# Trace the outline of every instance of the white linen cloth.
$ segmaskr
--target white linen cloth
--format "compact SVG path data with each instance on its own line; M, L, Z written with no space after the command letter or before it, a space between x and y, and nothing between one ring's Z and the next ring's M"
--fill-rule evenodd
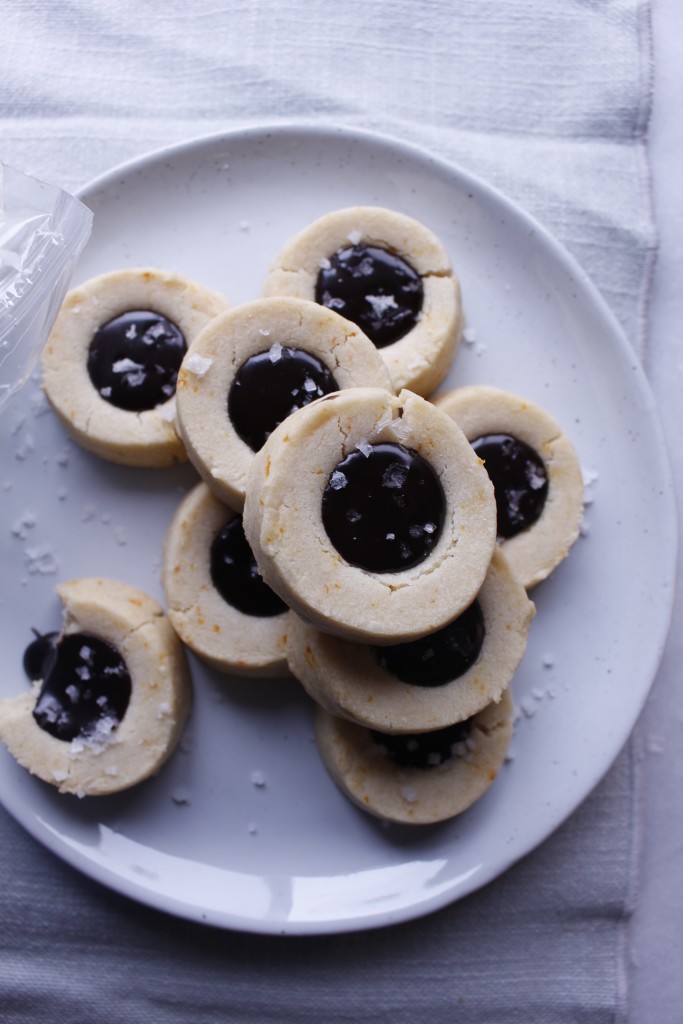
M651 267L656 248L645 149L651 86L649 4L640 0L515 0L349 0L344 4L261 0L134 3L130 0L0 0L3 30L0 70L0 157L27 172L73 190L111 165L159 146L242 125L299 119L375 129L424 146L493 182L537 217L573 252L613 308L637 350L642 353ZM618 1022L626 1019L625 932L633 904L638 845L637 764L629 745L604 782L556 835L488 888L423 920L356 936L285 940L215 932L139 907L78 875L34 843L3 813L0 847L6 882L0 895L0 1006L7 1021L127 1022L416 1020L482 1022Z

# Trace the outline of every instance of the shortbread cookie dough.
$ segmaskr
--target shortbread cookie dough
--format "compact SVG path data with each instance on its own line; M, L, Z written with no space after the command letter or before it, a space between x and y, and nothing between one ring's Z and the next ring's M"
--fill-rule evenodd
M132 466L161 467L186 459L185 453L175 428L175 388L178 369L187 348L209 320L228 307L227 301L221 296L177 274L155 269L128 269L101 275L72 290L67 296L42 354L43 389L68 433L86 449L107 460Z
M269 270L263 293L267 295L290 295L319 302L358 324L378 347L397 390L405 388L428 397L447 375L461 337L462 317L459 282L454 275L448 255L438 238L419 221L394 211L378 207L356 206L327 214L309 225L287 242Z
M419 640L390 647L355 644L320 632L293 613L287 631L287 656L292 674L300 681L310 696L331 714L386 733L413 733L440 729L473 716L491 702L500 700L525 652L528 632L535 610L522 585L510 571L502 554L496 551L482 588L471 606L451 624Z
M182 646L158 602L137 588L111 579L87 578L63 583L56 588L64 613L61 635L52 653L44 637L39 643L42 667L29 654L24 663L36 669L32 688L18 697L0 700L0 737L14 758L30 772L65 793L99 796L124 790L157 773L177 745L189 712L191 701L191 683Z
M444 821L461 813L482 797L494 780L504 761L512 735L513 703L507 689L498 703L492 704L465 722L431 733L422 733L411 736L386 736L341 718L335 718L318 706L315 716L316 739L324 764L341 791L363 810L382 819L397 823L421 825Z
M208 487L220 499L240 510L243 506L247 475L256 451L260 449L270 432L293 411L328 393L356 386L393 387L387 371L374 346L355 325L315 303L293 298L269 298L243 304L216 318L190 346L178 376L177 408L179 429L189 456Z
M499 543L513 570L528 589L549 575L566 556L578 536L583 512L583 482L580 464L570 439L551 415L529 400L501 389L483 386L468 386L446 393L435 400L435 404L457 422L484 462L493 481L496 495Z
M469 605L481 587L495 547L495 504L492 485L481 463L457 425L427 401L407 391L397 396L381 389L357 388L326 396L298 412L276 429L255 458L249 475L244 515L245 531L264 579L293 610L322 630L355 641L387 644L416 638L444 626Z
M165 538L162 579L171 623L184 643L205 661L223 673L247 676L285 676L289 674L285 654L288 609L260 578L242 528L241 516L216 499L204 483L199 483L182 501L171 522Z

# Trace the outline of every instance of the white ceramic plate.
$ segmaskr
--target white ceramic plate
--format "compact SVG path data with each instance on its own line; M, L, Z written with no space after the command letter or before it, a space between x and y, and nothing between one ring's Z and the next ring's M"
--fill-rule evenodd
M446 386L476 382L501 386L528 396L552 412L573 438L583 464L594 477L584 536L554 575L534 592L538 608L527 654L513 686L520 713L509 761L488 794L466 814L443 826L417 829L384 826L347 803L321 767L313 740L311 707L294 682L228 681L192 662L197 701L182 747L157 779L118 797L78 801L34 780L0 750L0 797L8 810L41 842L87 875L146 904L214 925L259 932L320 933L382 925L427 913L479 888L541 842L575 809L604 774L632 729L658 664L670 614L675 528L671 483L650 393L631 350L600 297L570 257L539 225L492 189L461 171L398 142L351 131L279 127L215 136L158 153L113 171L85 189L82 196L95 213L94 234L77 268L76 281L120 266L151 265L173 268L226 293L234 304L257 297L269 262L289 235L326 211L353 204L381 204L420 218L442 238L461 279L468 320L477 341L463 345ZM0 693L9 697L26 685L20 663L32 629L58 629L61 614L52 589L59 579L98 574L124 578L162 599L159 572L162 535L182 493L194 478L190 469L142 472L106 464L70 444L32 382L0 422L4 529L1 536L0 624L4 665Z

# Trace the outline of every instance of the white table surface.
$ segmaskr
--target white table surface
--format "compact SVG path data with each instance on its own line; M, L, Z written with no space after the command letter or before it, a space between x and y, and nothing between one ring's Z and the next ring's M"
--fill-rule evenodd
M636 1024L679 1024L683 1017L683 759L683 575L680 549L677 570L678 588L671 631L662 664L637 729L643 768L643 836L641 888L631 931L629 972L631 1021ZM683 501L683 462L681 396L683 385L683 121L679 110L683 89L683 6L679 0L654 0L653 13L655 55L654 104L649 145L653 178L655 213L660 235L660 253L654 276L646 370L654 390L667 438L676 481L680 512Z

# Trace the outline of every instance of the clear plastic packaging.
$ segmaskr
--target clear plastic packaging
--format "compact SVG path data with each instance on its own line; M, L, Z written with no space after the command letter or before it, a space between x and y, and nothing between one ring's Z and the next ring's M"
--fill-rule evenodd
M75 197L55 186L44 183L0 162L0 414L10 398L26 381L48 336L65 295L77 259L89 237L92 225L92 212Z

